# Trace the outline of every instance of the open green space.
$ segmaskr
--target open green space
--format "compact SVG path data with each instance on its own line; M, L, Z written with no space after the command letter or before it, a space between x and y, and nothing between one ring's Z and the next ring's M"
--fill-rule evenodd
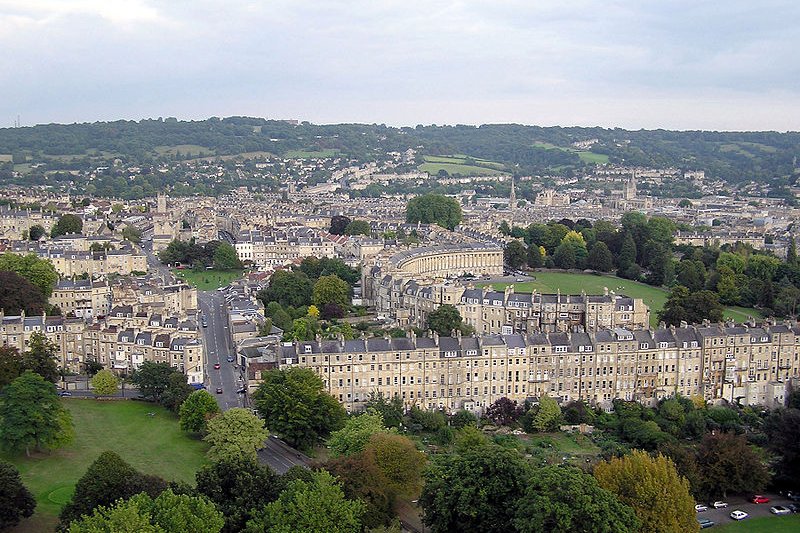
M597 456L601 451L588 436L577 433L569 433L559 432L557 433L552 433L532 434L528 441L531 445L547 448L551 448L555 451L578 455L593 456Z
M181 144L183 145L165 146L159 146L154 149L160 155L175 155L180 152L183 155L196 155L200 156L205 155L212 155L214 151L204 146L191 144Z
M597 164L606 164L610 161L608 155L604 154L595 153L590 151L580 151L576 153L583 162Z
M424 156L425 163L418 167L419 170L434 175L438 174L441 170L445 170L449 175L473 176L500 175L504 174L505 165L497 162L467 156L458 154L451 156Z
M578 273L546 272L534 272L536 280L531 282L513 283L516 292L531 292L535 290L541 293L555 293L560 290L562 294L580 294L582 290L587 294L603 294L605 287L617 294L623 294L635 298L641 298L650 309L651 313L650 322L653 327L658 325L657 312L664 307L669 293L663 289L638 282L620 278L615 276ZM757 310L743 307L730 307L725 310L724 317L739 322L746 320L751 316L758 318L763 317ZM510 283L493 283L492 286L497 290L502 290ZM489 284L479 284L484 286Z
M284 153L283 157L291 159L303 159L326 158L334 157L338 154L338 150L332 149L326 149L324 150L311 151L297 150L291 150Z
M242 277L243 270L232 270L228 271L214 270L208 270L196 271L188 269L181 270L177 269L172 269L173 274L182 279L199 290L204 291L211 290L228 285L233 281Z
M162 407L149 403L133 401L99 401L92 399L63 398L63 402L73 416L76 436L72 444L51 453L35 454L30 457L2 454L2 458L14 464L19 470L24 483L36 497L37 505L35 515L20 526L18 531L37 531L52 530L61 507L71 498L75 483L85 472L88 467L103 451L110 450L117 453L137 470L166 479L193 483L196 471L206 462L205 453L208 447L206 443L192 438L180 430L176 416Z
M794 533L800 530L800 515L788 515L784 516L772 516L752 518L748 518L739 522L722 523L713 528L713 531L721 533Z

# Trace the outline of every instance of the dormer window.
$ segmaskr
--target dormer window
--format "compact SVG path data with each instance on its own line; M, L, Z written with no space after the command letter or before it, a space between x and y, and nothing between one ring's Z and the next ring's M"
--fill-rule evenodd
M304 345L304 353L309 354L313 353L312 352L312 346L310 345Z

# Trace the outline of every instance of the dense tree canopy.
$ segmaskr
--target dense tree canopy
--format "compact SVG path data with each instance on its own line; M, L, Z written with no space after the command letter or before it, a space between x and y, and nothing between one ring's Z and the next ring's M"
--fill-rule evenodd
M303 448L309 448L334 431L342 427L344 423L345 413L340 403L326 392L322 381L311 369L295 367L283 370L271 370L262 375L263 381L253 396L255 406L261 416L265 421L268 429L278 434L292 446Z
M694 500L690 494L688 480L679 476L672 461L662 455L652 457L645 452L637 450L622 458L612 458L595 466L594 474L600 486L614 494L625 504L630 505L634 510L641 524L639 531L643 533L683 533L700 530L695 517Z
M74 436L71 414L61 404L52 383L47 382L42 376L27 370L4 389L5 398L0 406L0 443L2 447L14 453L24 452L29 456L31 449L42 450L54 449L69 443Z
M428 329L436 332L441 336L451 336L454 331L463 329L463 325L462 318L458 310L455 306L449 304L445 304L440 306L435 310L428 314L428 320L427 325Z
M265 429L263 421L251 413L248 409L240 408L232 408L212 418L207 424L207 433L203 440L209 443L211 447L208 452L209 458L213 460L223 460L240 457L256 460L256 451L264 447L265 440L269 437L269 432Z
M0 531L4 531L18 524L22 518L28 518L32 515L36 506L36 501L31 493L23 484L18 471L12 464L0 460Z
M197 390L188 396L180 406L179 411L181 429L189 432L202 434L205 433L209 419L217 415L220 411L219 405L207 390Z
M0 271L10 271L18 274L37 287L45 298L49 298L58 279L58 275L52 263L48 260L38 258L35 254L19 255L8 253L0 255Z
M63 235L72 234L81 234L83 227L83 221L79 216L72 214L63 214L58 220L51 230L51 237L55 238Z
M45 312L47 301L39 288L26 279L15 272L7 271L0 271L0 308L4 311L6 315L19 315L24 312L27 316L37 315L41 315Z
M411 223L437 224L437 225L451 230L462 221L462 212L461 207L456 200L439 194L427 194L413 198L408 202L406 212L406 222Z

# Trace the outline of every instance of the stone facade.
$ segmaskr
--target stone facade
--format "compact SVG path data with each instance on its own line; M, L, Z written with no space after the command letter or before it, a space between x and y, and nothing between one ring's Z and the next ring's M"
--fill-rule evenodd
M548 395L562 402L581 399L608 409L613 399L635 400L648 404L673 395L700 396L710 402L722 400L770 406L782 404L787 384L800 373L800 327L794 323L755 327L718 324L650 330L607 329L595 332L483 335L476 337L428 337L384 338L298 342L277 347L280 367L300 366L310 368L322 378L328 391L349 410L359 410L372 391L402 398L405 406L454 411L462 408L479 411L503 396L520 402Z

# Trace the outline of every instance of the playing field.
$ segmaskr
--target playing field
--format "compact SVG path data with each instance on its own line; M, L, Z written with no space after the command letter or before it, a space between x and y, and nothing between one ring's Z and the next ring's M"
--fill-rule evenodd
M339 150L329 149L313 151L291 150L284 153L283 157L290 159L321 159L335 157Z
M623 294L635 298L641 298L651 311L651 326L658 326L657 311L663 308L669 293L663 289L637 282L608 275L600 275L577 273L547 272L534 272L536 280L532 282L514 283L515 291L520 292L531 292L535 290L544 293L556 293L559 289L562 294L579 294L583 291L587 294L603 294L604 288L617 294ZM757 310L739 307L732 307L725 310L725 319L730 318L740 322L745 320L750 316L761 317ZM495 289L500 290L504 289L507 283L493 283Z
M504 164L477 158L471 158L461 155L453 156L424 156L425 162L417 168L431 175L436 175L441 170L445 170L449 175L474 176L503 175ZM467 164L470 162L474 162L474 164Z
M233 281L242 277L242 270L227 271L211 270L205 270L196 272L188 269L184 270L173 269L172 272L178 277L184 280L191 285L202 291L214 290L214 289L228 285Z
M196 471L206 462L205 453L208 447L204 442L191 438L180 430L176 416L161 407L149 403L133 401L99 401L91 399L66 399L62 400L72 414L77 436L71 445L48 454L38 454L31 457L2 455L3 459L12 463L20 470L23 481L38 500L35 515L17 530L22 531L52 531L61 508L71 497L76 482L101 452L108 450L114 451L135 468L145 473L159 476L167 480L178 480L193 484Z

